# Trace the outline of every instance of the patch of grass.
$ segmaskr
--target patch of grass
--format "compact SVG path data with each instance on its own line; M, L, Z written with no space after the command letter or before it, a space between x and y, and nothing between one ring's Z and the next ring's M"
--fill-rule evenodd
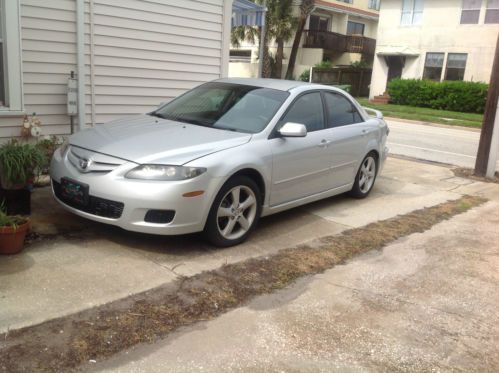
M465 113L441 110L400 105L388 104L371 104L367 98L357 98L357 101L363 106L382 111L385 117L389 117L427 122L432 123L452 125L477 128L481 128L483 121L483 115L474 113Z
M299 277L320 273L355 256L373 250L378 250L401 237L430 229L434 225L487 201L481 197L464 196L456 201L452 201L346 231L338 235L324 237L310 243L283 250L272 256L251 259L188 277L181 278L175 282L98 307L33 326L13 331L6 335L0 335L0 370L9 372L34 371L68 371L92 360L102 360L116 353L140 343L151 343L167 335L179 327L210 319L246 303L256 296L289 286Z
M456 176L466 178L477 181L485 182L490 183L498 183L499 185L499 172L496 172L493 178L487 178L474 175L474 169L464 168L454 168L453 171L455 175Z

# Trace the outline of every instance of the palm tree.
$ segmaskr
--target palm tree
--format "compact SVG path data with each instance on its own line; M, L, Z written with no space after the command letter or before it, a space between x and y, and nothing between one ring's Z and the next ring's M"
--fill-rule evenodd
M290 55L288 67L286 75L286 79L292 79L298 50L304 29L308 18L310 14L313 10L315 6L315 0L301 0L300 9L300 16L298 21L298 25Z
M277 45L277 49L275 57L275 68L274 73L275 77L281 79L282 73L282 64L284 56L284 43L291 39L294 30L297 24L297 19L292 15L293 7L293 0L271 0L268 4L269 13L271 16L269 32L270 36L274 38Z
M275 67L274 76L281 78L284 43L291 38L293 31L296 26L296 20L292 15L292 6L293 0L251 0L261 5L265 5L268 9L265 19L266 30L263 42L263 62L262 77L267 78L272 76L272 70L271 57L269 53L269 40L275 39L277 44L277 51L275 61ZM240 26L232 29L231 38L231 44L238 48L243 40L255 45L256 40L261 41L262 27Z

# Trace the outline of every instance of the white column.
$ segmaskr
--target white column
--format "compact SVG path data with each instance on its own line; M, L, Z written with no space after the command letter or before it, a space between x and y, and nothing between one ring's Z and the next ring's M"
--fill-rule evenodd
M78 126L80 130L84 129L85 123L85 54L84 47L85 38L84 19L85 15L84 10L84 0L76 0L76 22L77 30L76 28L77 48L77 68L78 90L78 98L77 102L78 108Z

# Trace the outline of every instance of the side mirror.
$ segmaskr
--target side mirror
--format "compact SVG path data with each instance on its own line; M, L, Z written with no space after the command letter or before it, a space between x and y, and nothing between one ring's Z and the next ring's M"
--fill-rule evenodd
M281 136L286 137L305 137L307 134L307 130L305 126L305 125L297 123L290 122L286 122L278 131L278 132Z

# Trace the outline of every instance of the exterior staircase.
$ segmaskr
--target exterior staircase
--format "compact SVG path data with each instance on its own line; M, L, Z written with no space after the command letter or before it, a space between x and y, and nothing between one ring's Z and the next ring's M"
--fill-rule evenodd
M390 97L388 93L386 92L381 95L375 96L370 102L374 104L388 104L390 99Z

